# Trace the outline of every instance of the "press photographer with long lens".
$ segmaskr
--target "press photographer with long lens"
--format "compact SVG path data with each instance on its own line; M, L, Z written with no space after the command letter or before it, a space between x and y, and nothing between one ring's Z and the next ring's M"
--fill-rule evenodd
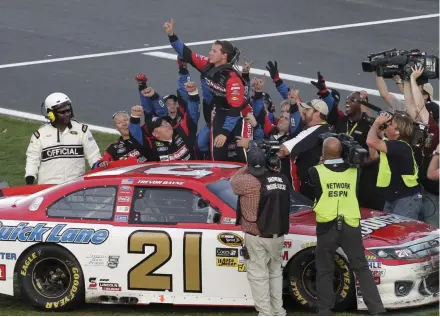
M240 169L231 177L230 181L233 192L238 195L237 214L237 225L240 224L245 234L245 244L243 250L248 278L256 308L260 316L287 315L283 307L282 294L283 283L282 270L282 253L284 242L284 235L288 233L289 229L290 195L290 188L286 177L280 173L280 161L275 151L270 150L265 152L259 147L265 147L265 142L258 145L252 140L247 154L248 160L247 165Z
M370 148L380 152L379 157L379 171L377 179L377 187L383 188L386 201L384 207L385 212L404 216L418 220L420 212L422 208L422 197L418 180L418 168L411 145L413 134L413 121L409 116L404 113L397 113L393 115L383 111L376 119L368 133L367 144ZM382 140L377 136L381 129L385 131L387 141Z
M345 140L346 136L342 135L326 136L333 134L321 135L323 142L322 157L323 163L310 168L309 172L310 182L314 187L316 200L313 209L316 214L316 228L317 242L315 254L316 275L317 307L317 315L333 315L334 299L333 279L335 270L335 254L338 247L342 248L348 259L351 268L359 281L362 295L370 313L376 316L385 312L375 283L364 254L360 223L361 216L357 197L359 172L358 168L352 166L349 153L353 147L344 146L338 138ZM357 163L365 160L366 152L363 148L362 157Z

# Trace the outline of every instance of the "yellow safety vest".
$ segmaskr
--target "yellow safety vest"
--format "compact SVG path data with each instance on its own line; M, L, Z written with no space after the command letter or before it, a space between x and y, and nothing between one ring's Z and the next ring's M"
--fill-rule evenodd
M359 205L356 194L357 176L357 168L349 168L343 172L334 172L321 164L314 167L318 172L322 190L322 194L319 200L315 205L313 209L316 214L316 222L328 222L336 219L338 215L344 215L344 219L347 224L353 227L357 227L359 225L361 216L360 213Z
M376 186L379 187L389 187L391 180L391 172L388 161L386 153L380 152L379 168ZM410 145L404 141L398 140L405 143L410 147L413 159L414 169L414 175L401 175L404 183L407 187L414 187L418 185L418 168L417 164L415 160L413 151Z

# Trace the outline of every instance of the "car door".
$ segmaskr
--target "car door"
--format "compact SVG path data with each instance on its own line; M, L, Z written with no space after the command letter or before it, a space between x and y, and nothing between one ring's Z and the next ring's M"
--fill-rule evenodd
M126 266L127 270L127 291L140 292L143 301L182 304L254 305L245 273L239 269L243 260L239 253L242 239L241 232L231 226L220 224L218 213L199 192L183 187L135 186L133 200L129 216L131 231L127 238Z

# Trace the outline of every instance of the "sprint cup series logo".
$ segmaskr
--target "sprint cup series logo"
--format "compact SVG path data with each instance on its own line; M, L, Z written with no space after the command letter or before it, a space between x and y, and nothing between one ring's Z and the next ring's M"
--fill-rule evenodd
M87 244L91 243L96 245L101 244L106 241L109 236L109 231L106 229L97 230L89 228L71 228L65 229L66 224L60 224L53 226L47 226L47 223L37 223L39 224L29 226L29 223L21 222L17 225L13 226L4 226L2 222L0 222L0 241L40 242L64 243Z

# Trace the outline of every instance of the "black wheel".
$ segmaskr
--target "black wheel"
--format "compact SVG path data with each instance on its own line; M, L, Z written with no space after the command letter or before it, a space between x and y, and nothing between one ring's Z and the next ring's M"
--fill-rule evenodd
M27 300L31 304L41 309L51 311L63 311L72 309L81 305L84 301L84 282L82 270L78 262L69 252L62 248L55 245L47 245L41 244L34 248L29 249L17 263L18 280L21 293Z
M311 310L316 310L317 297L316 294L316 279L315 256L315 248L304 249L297 257L295 257L289 265L289 287L291 295L296 302L305 307ZM353 275L350 271L347 261L337 253L335 256L335 272L333 282L335 293L335 306L334 310L342 311L348 308L355 302L355 284Z

